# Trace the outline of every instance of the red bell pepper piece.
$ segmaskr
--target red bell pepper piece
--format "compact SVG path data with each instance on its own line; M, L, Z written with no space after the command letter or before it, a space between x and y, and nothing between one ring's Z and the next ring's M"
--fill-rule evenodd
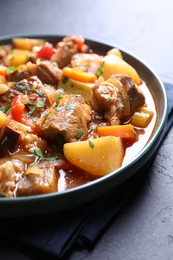
M48 43L46 43L45 46L40 49L37 53L37 55L38 57L46 60L50 60L53 54L54 54L54 50L52 44Z
M12 103L12 116L14 120L18 121L18 122L26 125L31 127L32 131L32 133L37 134L41 135L40 134L40 131L38 129L32 121L32 119L27 117L26 115L27 111L24 104L23 104L21 100L21 96L19 95L17 96L15 96Z

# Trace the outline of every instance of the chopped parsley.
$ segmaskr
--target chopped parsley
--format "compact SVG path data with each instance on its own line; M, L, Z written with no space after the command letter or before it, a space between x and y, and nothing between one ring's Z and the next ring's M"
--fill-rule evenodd
M56 110L58 108L59 104L59 100L63 98L63 95L59 94L60 95L56 96L56 102L55 100L56 103L54 107Z
M89 139L88 141L89 145L92 149L95 147L94 143Z
M57 63L53 61L49 62L55 67L57 67Z
M54 161L60 158L57 156L48 157L44 157L44 156L41 150L39 149L34 149L30 151L35 155L36 155L36 159L35 160L32 164L31 166L35 165L39 160L46 161Z
M42 99L38 99L36 106L36 108L43 108L45 106L46 98L40 98Z
M2 106L0 107L0 111L4 112L5 113L11 108L12 104L11 100L8 105L7 106L7 107Z
M31 91L32 92L37 94L42 97L44 95L43 91L35 88L32 88Z
M30 87L26 85L22 85L22 83L18 82L14 85L20 90L23 91L25 91L25 94L29 94L27 93L32 90L31 89Z
M44 115L43 120L44 118L44 121L47 119L50 113L49 111L48 113Z
M97 70L96 72L96 76L99 77L103 74L103 71L104 61Z
M27 85L23 85L22 82L17 82L15 85L19 90L24 91L25 91L25 94L27 94L31 92L31 93L35 93L42 97L43 95L44 97L44 92L42 90L34 88L29 88L31 87Z
M38 120L38 117L33 117L32 120L33 124L34 123Z
M18 67L14 66L11 66L7 68L6 73L9 74L13 72L18 70Z
M109 95L109 98L108 96L106 100L105 100L107 103L111 101L111 97Z
M103 71L101 67L99 67L96 72L96 76L98 77L102 75L103 73Z
M84 132L83 130L77 130L79 131L75 134L75 138L79 140L82 136L83 136Z
M64 77L62 80L63 84L66 84L69 79L68 77Z
M66 107L66 110L74 110L75 109L75 105L73 103L69 103Z
M134 129L131 130L133 133L135 137L137 135L135 130Z
M43 108L45 105L46 98L42 98L38 99L38 100L36 104L37 105L33 107L26 115L28 117L29 117L35 112L37 108ZM27 106L33 106L33 104L31 103L27 103Z
M29 117L35 112L36 108L37 107L33 107L27 114L26 112L26 116Z

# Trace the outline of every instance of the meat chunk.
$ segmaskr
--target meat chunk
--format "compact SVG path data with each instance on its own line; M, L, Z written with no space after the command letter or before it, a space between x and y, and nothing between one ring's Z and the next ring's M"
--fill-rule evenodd
M78 40L78 36L72 35L70 35L66 37L60 42L56 45L56 49L57 49L56 53L52 56L51 61L56 61L60 69L70 64L72 56L76 53L79 52L87 52L89 51L89 47L88 46L84 44L80 49L78 43L77 45Z
M32 93L35 93L39 95L40 96L44 96L44 91L43 89L44 87L40 80L35 76L31 77L27 79L24 79L18 82L13 84L13 85L7 88L5 92L1 95L0 96L0 104L8 104L9 100L12 100L15 96L19 95L23 95L24 94L28 95Z
M87 124L91 118L91 110L90 106L85 103L84 99L80 96L74 96L66 95L59 98L59 105L55 104L49 109L47 111L45 115L40 119L36 123L37 126L43 134L45 138L49 140L53 140L57 134L61 134L66 142L71 142L79 140L81 138L86 138L87 132Z
M20 145L23 146L23 147L25 151L29 151L34 149L38 149L42 151L43 152L47 148L47 144L46 141L34 134L24 133L22 133L20 139Z
M143 94L139 89L134 82L131 77L126 76L122 75L116 75L116 79L121 82L122 85L125 89L128 95L130 104L130 116L132 116L136 110L140 108L145 102L145 98Z
M37 67L36 74L40 80L44 83L52 85L57 85L59 81L62 77L62 72L59 68L54 66L48 61L44 61L37 65Z
M107 82L102 82L104 83L96 84L93 88L93 95L90 101L91 105L94 109L96 111L104 115L105 118L109 120L112 125L116 125L120 123L120 119L119 119L123 113L124 107L123 99L122 98L121 94L117 88L111 83Z
M31 77L31 76L30 72L26 69L27 70L18 71L18 70L13 72L8 75L8 79L9 81L13 81L17 82L24 79Z
M40 99L44 100L44 107L51 105L55 100L55 89L52 87L48 87L44 86L37 76L32 76L32 77L25 79L13 84L11 87L7 87L5 91L0 96L0 106L7 107L9 106L9 102L13 100L14 97L19 95L23 95L23 99L26 99L26 103L31 103L32 106L30 107L31 109L34 105L38 104L38 100Z
M0 152L7 153L5 152L9 153L7 152L11 153L14 152L18 142L20 136L20 132L17 131L8 126L6 126L5 130L4 128L3 134L0 140Z
M104 114L104 117L109 121L111 125L115 125L120 123L120 121L125 121L129 119L134 113L138 109L145 103L145 98L144 96L137 87L134 82L131 78L125 75L113 75L108 81L104 81L95 85L93 88L93 95L90 101L92 107L98 112Z
M58 191L57 190L57 185L58 177L56 173L55 167L43 168L39 168L36 166L30 168L30 173L28 170L27 175L26 175L19 181L16 194L18 195L16 196L25 196L41 194L49 193Z

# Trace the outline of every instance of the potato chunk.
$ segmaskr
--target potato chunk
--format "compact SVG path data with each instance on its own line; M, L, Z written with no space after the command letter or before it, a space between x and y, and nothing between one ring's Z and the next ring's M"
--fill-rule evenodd
M44 46L45 42L45 40L39 39L22 38L13 38L12 42L14 47L20 49L28 50L31 51L34 46Z
M141 81L139 76L136 70L130 65L121 58L116 55L112 54L108 54L110 55L106 55L103 60L103 68L102 66L103 73L102 75L105 80L109 78L114 74L125 74L131 77L135 82L135 83L139 85Z
M92 93L92 89L94 85L93 83L86 83L78 81L72 79L68 79L67 82L64 82L64 77L59 83L58 87L59 89L63 89L65 93L70 94L77 94L81 95L84 99L85 101L89 101L91 97Z
M31 56L31 52L27 50L17 49L13 49L5 58L5 65L8 66L16 66L20 65L25 64L30 60Z
M117 169L121 166L124 155L124 151L122 143L119 137L108 136L106 137L101 137L96 139L78 142L68 143L64 144L64 152L66 159L76 166L94 175L103 176Z

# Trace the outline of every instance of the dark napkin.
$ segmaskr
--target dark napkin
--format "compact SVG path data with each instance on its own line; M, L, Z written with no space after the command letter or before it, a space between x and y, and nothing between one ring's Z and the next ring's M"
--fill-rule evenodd
M118 188L110 192L98 199L67 211L42 216L13 219L1 219L0 238L0 259L10 259L11 256L14 259L33 259L41 257L47 257L49 259L67 258L71 251L74 247L81 248L92 248L106 229L116 217L129 200L137 190L148 170L159 148L171 127L173 123L173 85L165 83L169 101L169 112L168 121L163 135L160 144L149 162L139 172Z

